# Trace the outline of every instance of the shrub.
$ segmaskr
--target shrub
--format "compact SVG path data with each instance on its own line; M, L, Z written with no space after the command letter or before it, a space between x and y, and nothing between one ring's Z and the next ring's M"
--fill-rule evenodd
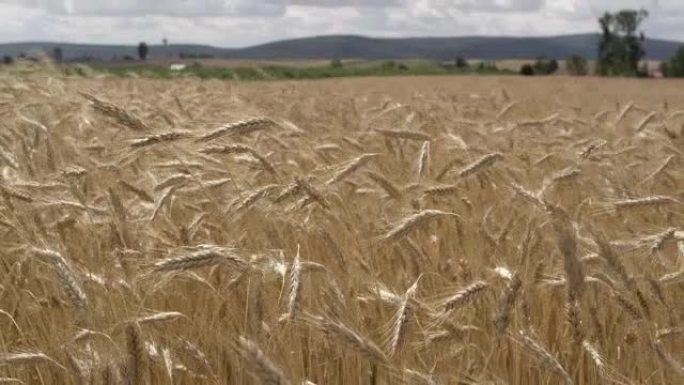
M663 63L661 68L664 75L670 77L684 77L684 45L682 45L677 51L674 56L667 61L668 62Z
M577 55L572 55L566 59L566 67L569 74L575 76L584 76L588 74L588 68L587 61L584 57Z
M549 75L555 73L559 67L558 63L556 59L548 59L544 57L539 57L533 66L533 70L534 74L545 75Z
M381 67L384 69L395 69L397 65L395 61L390 60L382 63Z
M461 69L470 67L469 66L469 64L465 58L458 56L455 60L455 64L456 68L461 68Z
M3 58L3 64L8 65L9 65L13 64L14 60L12 56L6 55Z
M520 74L524 76L533 76L535 73L534 68L529 64L525 64L521 66L520 70Z
M333 59L332 61L331 59L330 66L333 68L342 68L343 66L343 64L341 60L339 59Z
M478 63L477 67L476 67L478 72L494 72L498 71L498 69L495 62L484 62L484 61Z

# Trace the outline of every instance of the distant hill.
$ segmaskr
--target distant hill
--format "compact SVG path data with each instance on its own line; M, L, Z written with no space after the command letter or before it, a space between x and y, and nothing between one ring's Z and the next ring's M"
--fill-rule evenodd
M200 45L150 45L150 55L154 57L178 57L181 53L220 58L249 59L319 59L342 58L371 59L400 59L417 58L452 59L457 56L474 59L500 60L505 59L525 59L540 56L564 58L574 53L591 59L596 57L598 34L581 34L547 37L459 37L417 38L374 38L344 35L336 36L325 36L285 40L244 48L223 48ZM137 50L136 46L45 43L23 43L0 44L0 55L17 56L22 53L41 51L50 53L55 46L61 47L65 59L91 58L95 60L120 60L126 56L137 57ZM647 39L645 43L646 59L663 60L671 57L679 46L680 42L652 39Z

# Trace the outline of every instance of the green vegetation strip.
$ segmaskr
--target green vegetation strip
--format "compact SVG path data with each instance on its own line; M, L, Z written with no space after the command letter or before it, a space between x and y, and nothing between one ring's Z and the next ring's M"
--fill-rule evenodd
M157 78L171 78L179 76L194 76L204 79L229 79L249 81L262 80L305 79L316 79L340 77L383 76L418 75L514 74L514 71L498 69L492 64L483 64L465 67L458 67L434 61L417 60L405 62L385 61L373 61L349 64L333 63L329 65L311 66L293 66L277 65L230 67L211 67L199 65L188 65L183 71L174 71L167 67L143 63L139 64L108 66L104 64L93 64L88 67L97 72L103 72L121 76L139 76ZM63 68L68 75L87 75L83 65L71 65Z

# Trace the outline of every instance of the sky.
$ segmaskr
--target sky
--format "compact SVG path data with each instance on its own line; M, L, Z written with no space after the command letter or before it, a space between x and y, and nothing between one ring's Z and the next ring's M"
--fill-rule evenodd
M651 14L643 28L647 36L684 41L684 0L0 0L0 42L40 41L115 44L160 43L165 37L171 43L193 43L227 47L243 47L281 39L334 34L350 34L383 37L502 35L537 36L592 32L598 31L596 18L605 11L626 8L646 8Z

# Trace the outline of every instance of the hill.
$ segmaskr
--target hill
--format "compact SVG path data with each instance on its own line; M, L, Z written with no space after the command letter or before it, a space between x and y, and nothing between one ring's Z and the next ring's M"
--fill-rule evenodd
M417 38L374 38L348 35L324 36L285 40L243 48L223 48L200 45L150 45L151 56L160 57L177 57L182 54L186 54L236 59L318 59L341 58L374 59L399 59L416 58L451 59L457 56L472 58L494 60L509 59L525 59L543 56L562 58L575 54L590 58L596 58L598 34L581 34L547 37L439 37ZM61 47L65 59L91 58L95 60L108 60L137 55L136 47L120 45L102 45L30 42L24 43L0 44L0 55L18 56L19 54L39 51L50 52L57 46ZM645 43L646 59L663 60L672 56L680 44L679 42L654 39L647 39Z

